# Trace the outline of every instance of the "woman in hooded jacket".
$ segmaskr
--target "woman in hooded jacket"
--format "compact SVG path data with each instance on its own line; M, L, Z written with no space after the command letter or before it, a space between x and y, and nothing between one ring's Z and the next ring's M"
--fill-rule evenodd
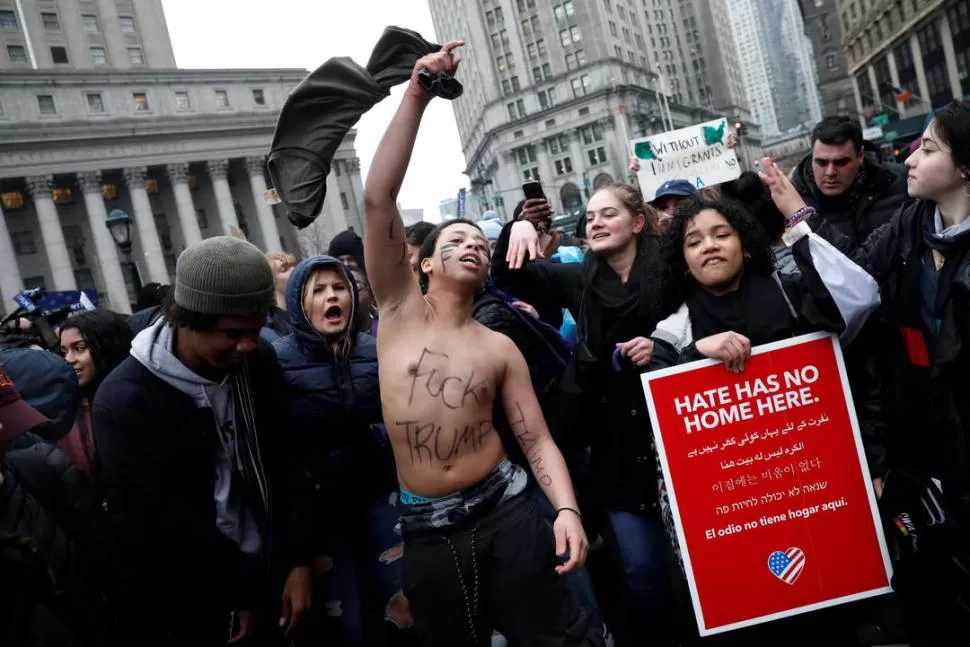
M334 644L364 645L365 618L381 613L392 640L402 637L411 622L407 602L401 591L401 540L396 532L396 478L391 450L382 423L376 345L374 338L360 329L358 286L350 271L336 257L318 256L299 262L288 280L286 295L287 312L294 333L273 342L293 400L284 426L286 450L300 457L303 503L315 557L314 603L316 611L297 635L312 639L336 633ZM367 609L364 599L379 600L379 609Z
M577 323L577 344L561 387L572 396L575 428L570 435L591 448L589 481L593 492L580 493L591 538L601 534L597 509L605 511L603 522L612 528L624 570L627 595L619 617L606 618L619 641L647 638L655 646L668 643L671 631L665 534L659 510L654 452L646 428L647 413L639 372L649 363L652 344L646 337L660 319L658 248L654 215L637 188L627 185L614 185L598 190L588 201L585 217L589 249L583 263L552 263L538 261L539 237L528 215L504 228L493 255L492 277L498 285L515 295L544 294L550 304L567 309Z

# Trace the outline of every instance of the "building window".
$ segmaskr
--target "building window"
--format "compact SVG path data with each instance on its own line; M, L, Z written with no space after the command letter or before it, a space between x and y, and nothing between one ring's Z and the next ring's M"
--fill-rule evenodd
M614 52L617 58L622 60L623 56L623 50L621 46L619 45L614 45Z
M97 15L93 14L82 14L82 23L85 31L91 33L99 33L100 29Z
M57 14L52 12L41 12L42 23L46 31L59 31L60 27Z
M105 48L101 47L91 47L90 50L93 65L98 66L102 66L107 64Z
M591 165L603 164L607 162L606 152L604 147L598 147L595 149L591 149L587 151L588 157Z
M523 177L526 182L533 181L538 182L540 180L539 172L537 166L532 168L528 168L523 171Z
M16 17L15 12L11 10L0 10L0 29L18 29L18 23Z
M54 64L68 64L69 62L66 47L62 46L51 46L50 49L52 60Z
M571 39L574 43L579 43L582 39L581 31L578 26L574 25L569 28Z
M602 127L598 124L590 124L592 125L585 126L580 129L580 133L584 144L587 145L603 140L603 134Z
M561 30L559 33L562 46L568 46L571 42L570 34L568 30Z
M827 70L834 70L838 69L838 65L837 56L831 53L826 55L826 66Z
M510 79L513 92L518 92L521 88L518 76L514 76Z
M11 63L27 63L27 57L25 48L23 46L15 45L7 46L7 51L8 57Z
M535 147L531 145L516 149L516 152L518 159L520 165L525 165L531 163L535 163L537 158Z
M546 80L550 79L552 75L551 72L551 65L548 63L543 63L542 68L543 79Z
M208 229L209 226L205 209L201 208L196 208L196 216L198 224L201 229Z
M187 91L175 91L175 105L177 111L187 111L191 109L189 95Z
M524 131L522 130L518 130L514 131L513 136L515 139L519 139L523 137L524 135Z
M616 25L613 21L609 21L608 24L609 29L611 36L616 37L617 37L617 30Z
M567 71L571 71L576 70L578 66L576 62L576 58L575 54L570 53L565 56L565 59Z
M349 203L346 195L343 191L340 194L340 199L342 207L345 211L349 210Z
M547 56L547 50L545 44L544 39L538 39L536 42L537 51L539 56Z
M130 16L119 16L119 23L122 33L136 33L136 29L135 22L134 18Z
M511 85L509 81L510 80L504 79L502 81L503 95L507 95L511 94Z
M48 94L37 95L38 104L41 115L52 115L56 114L56 108L53 96Z
M252 91L254 103L260 106L266 106L266 101L264 91L261 89L253 89Z
M230 103L228 93L226 90L215 90L216 104L218 108L230 108Z
M144 60L142 50L140 47L129 47L127 49L130 62L134 65L144 65Z
M135 109L136 112L141 111L149 111L150 109L149 103L147 97L146 93L133 93L133 97Z
M93 114L100 114L105 112L102 94L98 93L89 93L86 95L88 107L88 111Z
M572 166L570 157L566 157L561 159L557 159L555 162L555 167L557 175L561 176L572 172Z
M32 231L23 231L21 232L10 232L11 238L16 256L23 256L37 253L37 246Z

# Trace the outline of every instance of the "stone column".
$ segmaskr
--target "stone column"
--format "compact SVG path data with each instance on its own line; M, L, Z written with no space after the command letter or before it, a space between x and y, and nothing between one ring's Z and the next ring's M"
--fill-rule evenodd
M171 282L165 263L162 248L155 224L153 212L145 186L146 167L133 167L124 169L123 175L128 186L134 211L134 218L150 281L166 284Z
M45 175L26 178L26 183L35 205L45 250L53 280L54 289L58 291L73 290L77 289L76 283L70 258L66 245L56 208L51 195L53 184L53 175Z
M186 248L202 241L202 237L193 201L187 179L189 167L188 163L177 163L167 165L167 173L173 188L181 228Z
M923 109L931 110L929 89L926 77L924 64L919 44L918 33L913 33L910 37L910 45L917 77L918 89L917 93L922 101L921 105ZM912 91L912 87L907 89Z
M281 246L279 232L272 209L266 202L263 195L267 188L264 173L265 163L263 157L251 157L246 159L247 170L250 181L255 207L265 246L265 252L281 251Z
M0 312L7 313L17 308L12 299L24 288L20 274L15 250L6 223L2 205L0 205L0 297L3 301L0 305Z
M77 173L77 183L82 192L92 235L96 249L97 261L109 307L114 311L127 314L131 312L131 306L116 246L106 223L107 213L101 191L101 173L97 171Z
M544 186L553 186L553 181L556 176L554 172L549 151L549 144L550 138L546 138L536 144L538 166L540 173L540 180ZM522 182L526 181L522 177ZM557 138L557 135L552 136ZM550 199L552 197L547 195Z
M225 159L207 161L207 167L212 183L217 203L220 219L223 226L224 235L230 235L231 228L240 229L227 179L229 161Z
M954 99L961 99L963 95L961 82L955 55L952 32L946 14L941 12L938 22L938 26L943 46L948 78L950 84Z

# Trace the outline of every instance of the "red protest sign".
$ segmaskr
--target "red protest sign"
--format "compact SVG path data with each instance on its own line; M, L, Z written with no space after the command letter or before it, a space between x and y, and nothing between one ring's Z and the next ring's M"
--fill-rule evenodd
M742 374L734 375L720 362L705 360L643 375L643 382L700 634L709 635L890 592L891 568L838 342L834 335L818 333L755 348Z

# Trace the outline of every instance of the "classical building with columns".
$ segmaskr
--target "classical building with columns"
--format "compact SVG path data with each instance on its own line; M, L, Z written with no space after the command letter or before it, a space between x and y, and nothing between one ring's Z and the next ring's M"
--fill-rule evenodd
M49 290L97 289L102 305L127 313L135 299L135 281L171 283L178 255L185 247L207 237L240 232L264 251L284 250L300 255L299 241L281 206L271 207L263 197L269 185L265 164L280 107L307 71L296 69L222 70L149 69L147 64L93 67L82 61L82 67L52 64L37 54L39 38L34 33L33 65L0 64L0 313L13 308L12 297L24 288L43 287ZM362 187L352 131L337 152L319 227L329 237L351 226L361 232ZM84 16L84 30L69 30L68 12L55 23L47 6L42 24L55 25L65 33L47 34L49 42L99 34L88 29L91 15L99 18L98 26L107 36L109 21L96 7ZM130 259L119 251L105 223L108 214L118 208L133 219ZM27 11L4 11L0 0L0 29L5 43L28 42L33 33L27 28L15 33L12 26L33 24ZM123 34L130 24L141 24L155 15L156 0L139 0L130 4L120 28ZM160 65L171 65L170 56L161 56Z

